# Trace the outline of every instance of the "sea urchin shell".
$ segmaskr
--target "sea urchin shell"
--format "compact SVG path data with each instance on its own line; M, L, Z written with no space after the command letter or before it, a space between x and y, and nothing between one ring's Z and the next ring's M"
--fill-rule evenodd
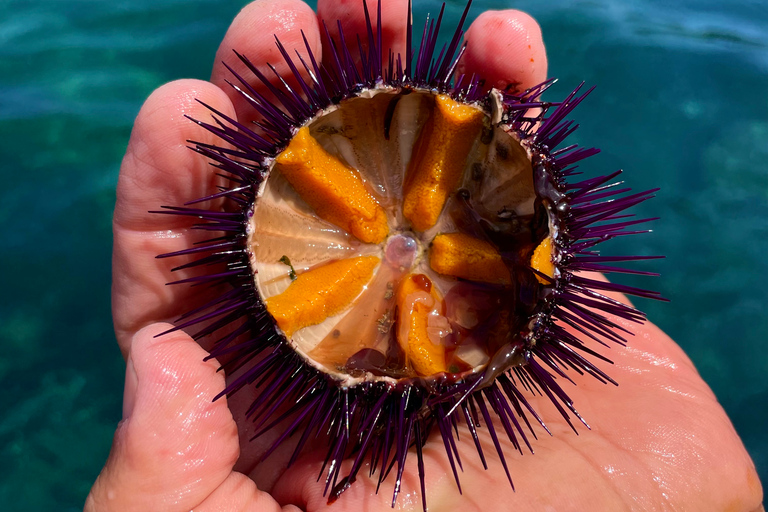
M165 213L200 218L197 228L216 233L216 237L180 252L159 256L200 255L186 266L208 270L184 283L230 284L227 292L178 320L176 330L199 326L196 339L222 331L210 357L227 356L226 370L240 370L222 394L231 394L246 386L256 386L259 394L247 413L260 433L279 427L282 433L264 457L291 435L300 435L291 463L313 433L328 432L325 490L332 501L352 483L366 458L380 482L395 469L394 507L410 448L414 445L424 497L422 449L429 435L440 435L458 486L460 461L455 437L459 423L465 423L485 464L476 428L485 423L511 484L511 477L495 430L500 427L520 452L535 434L528 417L547 428L526 399L528 392L547 395L570 425L572 415L583 421L556 379L571 370L613 383L589 358L608 360L582 344L573 331L600 342L625 343L623 328L608 319L603 312L640 323L644 314L605 295L609 290L657 299L657 293L591 279L581 271L645 273L614 267L613 263L647 258L600 256L594 246L612 238L641 232L634 227L652 219L635 219L623 211L651 197L654 191L629 194L611 181L620 173L577 180L576 163L598 152L562 143L577 127L566 118L590 91L578 89L556 104L539 99L554 79L522 92L483 89L480 76L454 76L468 5L449 44L434 56L443 13L425 24L420 46L414 51L410 21L407 25L407 51L381 62L381 31L373 30L367 8L367 50L360 44L359 63L350 55L342 30L338 43L325 30L332 59L319 65L305 41L309 59L294 61L280 42L276 43L300 90L293 90L279 73L269 80L244 55L237 55L278 102L272 103L230 68L238 83L232 85L258 114L256 126L247 126L213 109L214 124L194 121L223 140L220 146L196 143L193 149L211 160L230 185L183 207L165 207ZM192 205L225 197L225 207L209 211ZM348 456L354 461L347 475L340 475L341 461Z

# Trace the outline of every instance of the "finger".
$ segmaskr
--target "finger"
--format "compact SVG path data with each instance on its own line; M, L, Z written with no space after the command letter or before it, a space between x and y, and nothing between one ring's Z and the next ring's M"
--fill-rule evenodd
M226 95L218 88L206 82L197 80L181 80L162 85L146 100L137 116L119 176L114 220L116 227L126 230L139 231L152 231L190 225L184 218L149 214L148 210L157 210L162 205L179 205L211 193L217 179L207 160L189 149L189 140L221 145L220 139L190 121L186 116L205 121L211 121L211 112L199 102L205 103L230 116L234 111Z
M487 11L478 16L468 30L465 37L467 48L457 67L457 73L469 76L474 73L485 80L485 86L503 89L512 83L519 92L545 81L547 77L547 59L540 28L534 19L521 11L511 10L503 11Z
M259 490L253 481L241 473L233 472L205 501L195 508L195 512L228 512L232 511L245 512L274 512L278 511L289 512L301 512L298 508L290 505L281 508L279 504L267 493Z
M369 47L365 13L360 0L318 0L318 18L325 23L331 36L340 50L340 37L337 20L341 23L347 47L356 63L360 63L360 52L357 38L359 34L363 51L367 54ZM396 61L398 54L405 60L406 36L406 23L408 19L408 0L381 0L381 23L382 41L380 50L382 62L386 68L388 61L390 48ZM375 36L378 26L378 0L365 0L373 30ZM325 60L331 59L331 54L327 45L323 47Z
M240 85L238 81L226 67L225 63L250 84L259 93L270 99L274 99L268 90L236 56L233 50L248 58L258 71L274 83L280 83L266 63L272 64L277 72L285 79L294 90L301 91L297 83L292 77L290 67L286 62L276 44L275 37L279 39L304 79L308 81L308 76L296 54L297 50L308 66L312 66L302 36L302 30L306 37L309 47L318 60L322 54L320 34L315 14L309 6L299 0L258 0L247 5L234 19L217 52L213 68L211 81L223 89L229 96L235 106L240 121L252 121L255 117L254 110L240 94L227 84L227 80Z
M194 221L187 217L148 213L166 205L177 205L211 194L219 180L207 160L189 149L189 139L212 144L222 144L214 136L187 119L184 115L210 122L210 112L197 99L230 116L234 114L231 102L221 90L205 81L183 80L163 85L149 97L138 114L120 173L114 217L113 282L113 314L118 341L125 356L131 336L142 327L153 322L173 319L183 312L181 297L189 294L188 288L164 285L170 280L190 277L182 272L173 275L169 269L187 262L184 258L156 259L157 255L184 249L208 235L188 229ZM201 203L200 207L205 208L213 205Z
M237 428L224 398L215 402L210 400L224 388L224 376L217 371L218 363L213 361L204 362L205 352L186 334L179 332L155 338L157 334L169 328L167 324L154 324L135 334L130 351L125 394L125 417L118 427L108 461L94 485L86 505L86 510L148 510L185 511L197 506L227 479L239 454Z

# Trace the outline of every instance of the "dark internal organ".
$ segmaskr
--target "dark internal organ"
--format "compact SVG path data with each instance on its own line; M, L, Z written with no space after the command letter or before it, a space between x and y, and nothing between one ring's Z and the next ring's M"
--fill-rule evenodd
M483 140L489 129L488 116L477 107L461 104L445 96L421 92L411 95L382 93L365 100L357 98L299 130L286 149L276 159L263 195L254 212L250 233L258 285L270 314L297 350L315 364L334 373L357 377L369 374L398 378L461 372L480 368L522 325L531 306L507 299L521 287L514 282L523 271L531 288L547 282L529 268L552 277L552 245L546 233L534 232L529 211L534 193L531 186L515 187L510 208L518 207L516 236L524 241L512 251L500 248L480 229L463 229L452 197L461 189L478 190L477 177L469 170L498 161L492 148L500 136L507 145L516 142L497 127L490 143ZM397 123L391 138L377 143L373 132L380 119ZM485 204L466 202L473 214L491 217ZM300 235L291 242L272 233L276 227ZM277 260L294 263L298 277L290 281L288 267L281 270ZM293 225L314 215L312 233ZM369 102L372 120L361 121L361 102ZM275 223L277 212L290 210L285 226ZM518 169L516 183L526 185L529 180ZM319 262L315 256L327 248L327 258ZM493 169L489 176L504 176L504 170ZM365 155L382 155L367 165ZM482 186L507 186L490 181ZM501 215L483 224L498 223ZM260 224L264 220L271 222L271 228ZM521 261L526 269L514 268ZM389 175L381 169L391 167Z

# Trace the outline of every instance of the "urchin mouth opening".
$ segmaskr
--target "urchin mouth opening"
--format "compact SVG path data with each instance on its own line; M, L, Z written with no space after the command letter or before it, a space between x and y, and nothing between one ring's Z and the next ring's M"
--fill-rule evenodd
M275 329L306 362L346 387L365 382L439 381L444 384L456 383L474 374L490 376L524 362L524 352L557 275L559 220L554 204L560 192L551 177L544 182L536 176L540 147L524 143L505 125L497 91L469 105L427 88L378 86L361 92L315 115L294 132L293 137L272 162L247 219L248 253L257 293L274 321Z

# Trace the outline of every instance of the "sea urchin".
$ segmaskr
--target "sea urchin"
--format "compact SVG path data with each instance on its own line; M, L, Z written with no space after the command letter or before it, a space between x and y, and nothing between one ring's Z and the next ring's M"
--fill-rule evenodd
M195 143L193 149L211 160L230 185L181 207L165 207L164 213L200 218L196 227L217 236L186 250L160 256L199 255L197 260L184 266L206 271L177 283L229 284L226 293L179 319L176 330L198 326L197 339L222 331L210 357L226 356L228 371L240 370L221 395L234 393L245 386L256 386L259 395L246 413L261 433L277 427L282 433L264 457L291 435L299 436L292 463L313 434L327 432L328 452L322 469L331 501L349 486L366 460L380 482L395 469L394 507L409 451L414 446L424 499L422 449L429 435L440 435L457 484L461 463L456 445L459 424L464 422L485 465L476 429L485 424L509 479L509 473L497 434L498 424L520 452L534 434L529 417L547 429L526 398L527 393L546 394L570 425L572 415L583 421L556 379L570 370L613 383L589 358L609 360L585 346L573 333L578 332L601 343L624 343L625 329L608 319L604 312L640 323L643 313L604 294L613 291L658 299L657 293L587 278L582 271L638 273L612 264L645 258L600 256L594 249L601 241L640 232L634 227L651 219L636 219L622 212L652 196L654 190L633 194L611 182L619 173L576 180L575 164L599 151L562 143L577 127L566 118L588 93L579 87L559 103L540 100L554 79L522 92L485 90L480 76L454 76L469 4L450 42L434 56L442 17L426 22L419 47L414 50L411 23L407 22L407 53L382 59L381 4L375 31L364 2L368 33L358 38L359 59L352 58L339 23L340 41L334 41L325 27L331 58L320 65L304 39L309 58L294 60L280 42L276 43L299 89L294 90L283 76L266 77L244 55L236 54L272 95L266 98L230 67L236 83L231 84L253 108L258 120L247 126L211 108L214 123L195 122L221 138L222 145ZM223 197L225 207L209 211L193 205ZM341 476L341 462L351 456L350 472Z

